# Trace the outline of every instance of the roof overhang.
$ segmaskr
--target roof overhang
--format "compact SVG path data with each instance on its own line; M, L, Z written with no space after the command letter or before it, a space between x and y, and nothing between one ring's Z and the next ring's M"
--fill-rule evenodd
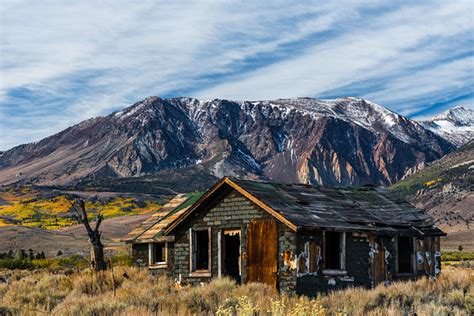
M174 242L175 240L175 236L170 235L168 236L161 236L152 238L142 239L125 240L125 243L130 244L140 244L145 243L164 242Z

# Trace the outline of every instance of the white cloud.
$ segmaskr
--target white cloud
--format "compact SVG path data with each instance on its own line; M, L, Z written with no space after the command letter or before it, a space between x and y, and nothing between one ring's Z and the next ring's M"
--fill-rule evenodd
M439 59L457 54L462 50L473 50L465 42L472 44L473 5L468 1L446 2L424 2L418 5L392 4L376 1L356 2L350 1L326 3L312 2L280 2L200 1L159 3L152 1L131 2L127 1L4 1L0 9L1 76L0 81L0 148L5 149L20 143L39 139L89 117L104 114L151 95L164 95L191 92L192 96L205 98L254 99L306 96L316 96L333 90L344 95L340 89L362 82L384 82L379 90L356 90L361 94L406 113L415 100L445 85L451 94L472 72L474 67L466 63L466 57L439 63ZM444 80L434 81L428 70L412 70L421 65L433 66L433 72L443 72Z
M451 41L450 36L467 33L473 30L472 19L469 9L470 5L459 5L454 9L448 4L443 6L426 5L401 10L381 16L374 16L364 29L358 29L324 43L313 45L302 54L288 60L245 74L240 77L200 92L198 95L204 98L215 97L234 99L264 99L286 97L312 96L356 82L373 78L385 77L405 69L402 80L409 80L416 85L417 76L407 70L418 65L429 64L445 55L446 43L456 50L456 44ZM419 49L416 48L421 42L443 38L446 42ZM452 23L433 23L440 19L452 21ZM391 92L384 89L378 93L385 96ZM472 74L474 70L472 66L465 69ZM453 70L450 77L456 76L457 69ZM422 86L421 91L431 88ZM385 85L390 86L389 78ZM465 70L461 75L465 78Z

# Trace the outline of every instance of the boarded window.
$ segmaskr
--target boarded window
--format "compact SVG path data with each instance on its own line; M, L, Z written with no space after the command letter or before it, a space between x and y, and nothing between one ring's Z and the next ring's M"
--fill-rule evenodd
M413 247L413 237L398 237L397 242L398 273L413 273L413 252L414 254Z
M320 248L318 244L314 241L307 242L308 246L308 250L309 268L309 273L313 273L317 272L318 268L320 253Z
M160 263L166 263L166 243L162 242L164 243L154 243L153 246L153 263L157 264Z
M148 263L148 246L145 242L141 244L133 244L132 247L132 252L133 262L135 266L146 266Z
M210 248L210 230L198 230L196 231L192 231L192 244L191 242L193 256L192 261L192 271L209 270Z
M334 269L338 270L340 269L344 269L345 235L344 233L336 232L332 232L326 231L324 239L324 255L325 269Z

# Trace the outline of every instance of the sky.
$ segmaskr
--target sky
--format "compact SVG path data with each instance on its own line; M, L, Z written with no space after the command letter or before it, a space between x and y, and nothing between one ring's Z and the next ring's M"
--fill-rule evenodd
M410 118L426 118L454 106L474 107L474 1L290 1L175 1L65 1L0 1L0 150L6 150L20 144L39 140L88 118L111 113L152 95L164 97L188 96L203 99L257 100L300 97L331 98L350 96L366 98Z

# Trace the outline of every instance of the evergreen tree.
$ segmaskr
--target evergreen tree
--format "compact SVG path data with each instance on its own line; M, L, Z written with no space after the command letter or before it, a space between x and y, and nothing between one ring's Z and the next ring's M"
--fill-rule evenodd
M24 260L25 259L28 257L27 254L24 249L21 249L17 251L16 255L16 259Z
M14 258L14 254L13 250L10 249L7 254L6 257L7 258L12 259Z

